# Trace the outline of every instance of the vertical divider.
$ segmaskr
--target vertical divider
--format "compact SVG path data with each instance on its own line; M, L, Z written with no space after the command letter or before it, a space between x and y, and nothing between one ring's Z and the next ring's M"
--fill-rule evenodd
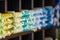
M19 0L19 11L21 11L21 0Z
M43 34L43 40L45 40L45 30L44 29L42 30Z
M42 31L43 33L43 40L45 40L45 29L44 27ZM44 5L45 1L46 0L42 0L42 8L46 7L45 6L45 3Z
M19 38L19 40L22 40L22 35L20 35Z
M32 40L34 40L34 32L32 32Z
M34 0L32 0L32 10L34 7Z
M56 40L58 40L58 29L56 27Z
M22 11L22 0L20 0L21 2L20 3L20 7Z
M5 12L7 12L7 0L5 0Z
M45 1L46 0L42 0L42 6L44 9L45 3L44 5Z

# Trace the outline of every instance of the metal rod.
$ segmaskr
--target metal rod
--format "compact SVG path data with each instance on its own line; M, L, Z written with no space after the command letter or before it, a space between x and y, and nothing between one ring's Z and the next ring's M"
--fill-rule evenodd
M5 12L7 12L7 0L5 0Z
M42 6L44 9L45 3L44 5L45 1L43 0L42 1Z
M34 33L32 31L32 40L34 40Z
M22 40L22 36L19 36L19 40Z
M19 0L19 11L21 11L21 0Z
M44 29L42 30L43 36L43 40L45 40L45 30Z
M33 10L34 6L34 0L30 0L32 1L32 6L31 4Z

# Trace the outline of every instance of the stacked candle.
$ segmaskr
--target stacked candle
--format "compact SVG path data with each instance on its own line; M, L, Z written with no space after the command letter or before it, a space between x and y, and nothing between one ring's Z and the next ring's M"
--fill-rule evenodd
M34 10L30 10L28 11L29 15L29 18L27 20L27 25L28 29L32 30L36 27L34 27L35 22L34 17L35 19L34 14Z
M3 24L1 14L0 15L0 39L4 37L3 26Z
M54 9L54 26L57 26L55 25L59 26L60 24L59 22L60 18L60 2L59 2Z
M45 22L44 26L46 23L46 26L52 26L53 24L53 8L51 7L46 7L44 8L43 9L43 13L44 19L43 17L44 20L43 21Z
M23 31L27 31L32 30L34 23L34 16L33 15L34 11L32 10L23 10L22 13L22 21L23 25L22 28L23 26Z
M53 24L53 8L51 7L46 7L44 8L39 8L35 9L35 14L34 12L35 20L35 27L40 29L47 26L52 26Z
M8 13L0 14L0 39L1 37L8 36L15 33L19 33L20 32L30 31L31 30L35 31L35 29L40 29L45 27L48 26L48 27L51 27L53 25L53 14L54 12L58 14L59 13L59 10L55 9L55 11L54 10L52 7L49 6L49 7L44 7L44 8L37 8L33 10L22 10L22 12L14 12L14 11L10 11ZM56 17L59 18L59 16ZM59 9L59 7L58 8ZM56 10L57 10L57 11ZM55 11L56 11L56 12ZM55 22L55 21L54 22Z
M3 30L5 31L3 31L5 36L11 35L13 32L14 27L13 22L13 15L12 14L5 13L3 14L2 15L3 26Z
M35 23L34 27L37 28L41 29L42 26L44 26L39 23L43 21L39 18L43 16L42 13L42 8L37 8L35 9L34 10L34 14L35 18L33 19L35 19ZM44 23L44 25L45 25L45 24Z
M13 12L14 18L14 25L15 25L14 29L14 33L22 32L22 28L23 30L22 25L22 12L15 12L14 14Z

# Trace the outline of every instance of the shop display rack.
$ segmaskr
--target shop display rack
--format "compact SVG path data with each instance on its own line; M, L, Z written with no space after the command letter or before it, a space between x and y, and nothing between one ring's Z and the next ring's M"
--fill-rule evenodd
M0 0L0 12L4 13L8 11L18 11L18 12L27 9L30 10L34 8L41 8L46 6L53 6L54 7L55 6L55 0ZM47 34L47 37L52 37L53 38L53 40L55 40L55 37L56 36L55 33L57 32L55 31L55 27L53 26L51 28L43 28L44 29L38 30L35 33L34 31L22 32L16 34L12 34L12 35L6 37L4 39L0 39L0 40L14 40L14 38L18 37L18 39L17 40L19 39L19 40L22 40L23 39L23 40L29 40L28 36L26 39L23 39L23 35L25 37L24 35L28 35L31 34L31 40L45 40L45 38ZM36 36L36 38L35 38L35 35L38 35L38 39L37 36ZM49 33L47 32L48 29ZM42 34L40 35L40 33ZM51 34L53 35L51 36ZM40 37L42 37L41 39ZM40 32L40 31L42 31ZM51 33L50 32L51 31ZM50 30L49 30L50 29ZM16 40L16 39L15 40Z

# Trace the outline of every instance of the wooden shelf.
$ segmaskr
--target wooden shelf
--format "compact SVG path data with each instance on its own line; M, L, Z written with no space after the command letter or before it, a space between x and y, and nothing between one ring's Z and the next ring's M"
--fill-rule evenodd
M23 39L22 38L21 36L25 35L32 34L32 40L34 40L34 33L37 32L42 31L42 36L43 40L44 40L46 35L45 34L45 30L48 28L46 28L39 30L39 29L36 31L35 32L33 31L22 32L14 34L11 35L4 38L5 39L0 39L1 40L7 40L13 38L19 37L19 39ZM53 37L54 39L54 36Z
M14 34L11 35L4 38L4 39L8 39L17 37L30 34L34 33L34 31L28 31L26 32L22 32ZM40 31L39 29L38 31ZM1 40L3 40L2 38ZM37 32L37 31L36 30L36 32Z

